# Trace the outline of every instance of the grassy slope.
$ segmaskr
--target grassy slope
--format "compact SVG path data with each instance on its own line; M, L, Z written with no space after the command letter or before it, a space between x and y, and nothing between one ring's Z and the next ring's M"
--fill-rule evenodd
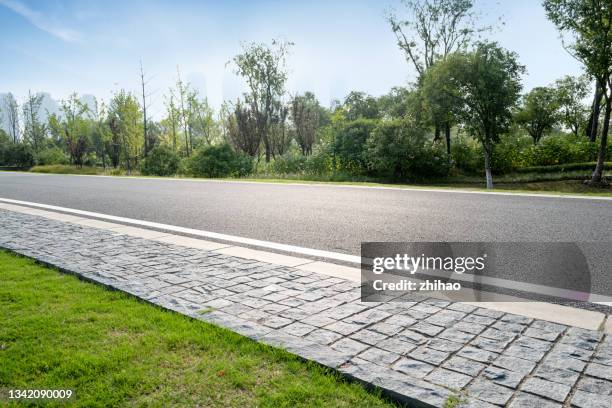
M306 363L283 351L262 345L223 329L154 307L119 292L114 292L38 265L30 260L0 251L0 388L74 389L77 395L73 402L79 406L125 406L314 407L392 406L389 402L353 383L344 382L335 375L311 363Z

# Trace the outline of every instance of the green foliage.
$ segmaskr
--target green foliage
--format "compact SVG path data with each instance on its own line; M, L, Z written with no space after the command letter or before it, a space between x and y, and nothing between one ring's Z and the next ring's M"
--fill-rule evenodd
M69 158L64 151L64 150L58 147L50 147L39 152L35 154L35 161L37 165L51 165L60 164L62 165L69 164L70 159Z
M0 165L14 167L30 167L34 165L34 157L30 147L22 143L14 143L10 142L10 143L0 145Z
M538 146L533 146L522 151L522 160L521 164L524 166L544 166L584 162L591 160L596 156L598 149L597 144L589 142L589 140L583 137L573 135L557 134L544 138Z
M367 149L368 167L375 176L399 180L405 180L411 178L440 177L447 176L450 168L448 158L444 152L439 146L426 139L425 132L421 129L401 120L385 122L376 127L367 141Z
M94 175L103 174L103 170L98 167L92 167L86 166L78 167L70 165L64 165L56 164L54 165L38 165L31 168L30 171L36 173L59 174L69 174L90 175ZM116 175L123 175L120 173L115 174L111 173L111 174Z
M141 172L143 175L166 176L171 176L177 173L179 167L180 159L178 155L168 147L163 146L159 146L152 149L149 153L146 159L141 162Z
M536 87L524 96L522 105L515 116L515 122L524 128L530 134L533 139L534 144L537 144L544 135L552 130L559 118L558 114L559 104L558 96L554 89L547 87Z
M582 163L574 163L554 165L542 166L536 166L520 168L515 171L518 173L544 173L559 172L561 173L566 172L581 171L590 172L595 168L596 162L586 162ZM605 168L607 170L612 170L612 163L606 163Z
M355 174L362 174L367 171L367 160L365 152L366 142L370 134L378 124L378 121L371 119L362 119L351 121L344 121L333 124L331 130L331 150L333 165L337 171Z
M195 154L189 159L186 165L186 169L187 173L193 176L214 178L223 177L241 177L250 174L252 170L252 162L250 158L235 152L227 143L218 145L205 146L197 150Z

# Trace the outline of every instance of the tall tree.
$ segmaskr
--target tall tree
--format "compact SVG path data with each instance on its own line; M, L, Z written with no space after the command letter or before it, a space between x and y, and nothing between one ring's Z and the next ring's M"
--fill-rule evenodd
M147 110L147 96L145 88L147 84L147 81L145 81L145 76L142 63L142 59L140 62L140 76L141 84L142 100L143 122L143 133L144 145L143 154L145 158L152 147L153 146L149 146L148 128L147 127L148 123Z
M176 89L177 95L178 105L180 117L180 122L182 123L183 127L185 143L185 153L188 158L191 153L191 133L189 125L189 113L187 104L187 100L189 96L190 91L190 87L188 83L184 83L181 78L180 73L179 67L177 65L177 76Z
M400 17L394 13L389 13L387 19L396 37L398 47L403 51L407 60L415 69L417 73L417 82L420 84L427 70L431 68L436 62L457 51L465 50L472 40L477 34L491 29L488 27L478 27L476 23L476 15L473 9L473 0L401 0L405 10L405 17ZM440 140L440 130L445 127L447 140L450 138L450 130L451 124L446 121L447 115L432 117L434 128L434 140ZM441 111L433 110L434 114Z
M254 114L249 108L238 101L234 107L233 111L228 118L228 137L232 145L238 150L252 157L256 157L258 155L261 142L261 134L258 130L258 121Z
M24 126L23 131L24 141L30 145L35 153L38 153L44 146L46 134L46 125L38 118L43 96L42 94L33 94L28 90L28 97L22 107L23 113L23 118Z
M16 99L13 94L9 92L4 99L4 106L3 110L6 114L8 130L9 135L13 141L13 143L18 143L20 136L19 107L18 103Z
M212 108L209 104L207 98L200 98L198 92L194 89L189 94L187 100L188 109L189 127L192 137L192 147L195 148L202 144L208 145L212 144L215 137L216 125L214 118L214 112Z
M49 127L56 137L64 142L72 164L82 167L84 163L85 156L89 147L89 142L88 137L89 133L87 117L88 107L79 100L78 96L75 92L66 100L61 101L60 106L60 115L52 114L49 118Z
M584 99L588 96L588 91L589 81L587 75L582 75L577 77L567 76L555 81L555 92L560 111L560 119L564 126L570 130L575 136L579 135L580 130L585 128L588 121L589 110L583 103Z
M476 17L473 11L473 2L469 0L401 0L407 15L403 18L391 12L387 18L396 37L397 45L405 54L407 59L414 67L418 74L419 78L437 61L456 51L464 49L469 43L475 34L489 28L476 28Z
M548 18L555 24L562 34L569 34L571 43L566 46L572 55L583 63L588 73L595 79L601 90L605 103L604 119L596 167L591 178L591 184L600 184L604 181L603 176L604 163L607 155L607 141L609 130L612 105L612 2L608 0L544 0L544 5ZM592 115L594 120L599 115Z
M142 114L136 98L125 90L121 90L114 94L109 106L109 110L108 114L110 127L116 140L120 142L121 146L121 152L128 174L131 174L132 169L137 165L141 154L142 138L143 138L141 118L142 120Z
M494 144L500 140L500 136L509 129L511 122L513 109L519 100L521 88L520 78L526 69L518 63L516 54L499 47L496 43L479 43L473 52L458 52L449 56L431 69L439 72L433 76L446 79L440 85L445 93L451 98L455 99L461 108L458 113L464 125L481 141L484 151L486 182L488 190L493 188L493 183L491 167Z
M533 139L534 145L537 145L546 132L550 132L558 121L558 113L559 105L557 96L554 89L547 87L536 87L523 97L522 105L515 116L515 121L528 132Z
M264 145L266 162L269 162L274 153L271 129L274 116L279 114L283 106L279 101L285 92L284 88L287 78L286 60L291 42L273 40L271 46L261 43L253 43L243 44L241 53L235 56L233 60L237 74L243 77L247 82L248 92L244 95L250 111L255 116L257 137L262 140Z
M307 91L304 95L298 95L294 96L291 102L291 118L293 123L295 134L295 139L298 144L303 155L310 155L312 152L312 148L315 142L316 133L320 120L319 116L320 112L320 106L314 94Z

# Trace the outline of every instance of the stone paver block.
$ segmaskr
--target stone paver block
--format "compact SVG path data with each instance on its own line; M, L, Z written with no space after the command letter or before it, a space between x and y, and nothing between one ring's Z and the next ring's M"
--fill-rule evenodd
M533 377L528 379L521 385L521 390L533 394L545 397L562 403L568 395L571 389L570 387L566 385L545 380Z

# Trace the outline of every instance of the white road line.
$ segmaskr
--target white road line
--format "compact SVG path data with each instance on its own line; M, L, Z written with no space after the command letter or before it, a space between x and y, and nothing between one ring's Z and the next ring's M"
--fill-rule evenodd
M4 171L0 173L7 173L23 175L51 176L93 177L126 180L153 180L195 182L230 183L241 184L260 184L278 186L291 186L324 187L359 189L393 190L398 191L427 192L461 194L475 194L525 197L555 198L574 199L612 201L612 197L564 194L528 193L504 191L486 191L463 189L449 187L448 189L442 188L398 187L388 186L336 184L332 182L315 182L311 183L299 182L273 182L241 180L207 179L166 177L115 176L103 175L61 174Z

